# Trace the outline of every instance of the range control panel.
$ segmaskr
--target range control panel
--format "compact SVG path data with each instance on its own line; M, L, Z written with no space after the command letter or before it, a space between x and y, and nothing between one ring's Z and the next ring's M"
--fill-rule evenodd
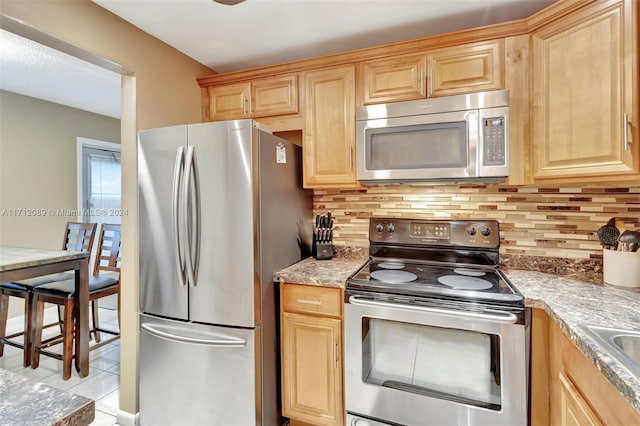
M436 220L393 218L370 218L369 238L372 243L398 244L419 246L430 245L454 247L484 248L498 248L500 244L499 223L494 220Z

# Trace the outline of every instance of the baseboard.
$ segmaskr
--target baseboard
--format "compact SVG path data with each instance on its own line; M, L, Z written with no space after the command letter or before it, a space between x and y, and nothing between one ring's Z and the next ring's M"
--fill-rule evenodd
M138 413L134 414L122 410L118 410L116 418L116 425L121 426L138 426Z

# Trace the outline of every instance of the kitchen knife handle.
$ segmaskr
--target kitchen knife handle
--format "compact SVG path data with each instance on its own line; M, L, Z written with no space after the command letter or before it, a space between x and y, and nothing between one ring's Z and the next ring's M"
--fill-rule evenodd
M179 199L180 191L180 184L183 179L184 163L184 147L180 146L177 151L174 170L172 194L172 231L175 247L175 264L178 280L180 286L186 286L186 283L184 273L184 256L182 244L180 220L181 214Z

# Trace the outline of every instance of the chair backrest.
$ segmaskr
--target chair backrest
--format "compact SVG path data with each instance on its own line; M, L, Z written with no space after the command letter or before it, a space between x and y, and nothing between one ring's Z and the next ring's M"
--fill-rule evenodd
M93 246L97 225L96 223L68 222L66 226L62 249L72 251L85 251L91 253Z
M100 271L109 271L120 272L121 258L121 224L102 224L98 241L98 246L94 264L93 275L97 277Z

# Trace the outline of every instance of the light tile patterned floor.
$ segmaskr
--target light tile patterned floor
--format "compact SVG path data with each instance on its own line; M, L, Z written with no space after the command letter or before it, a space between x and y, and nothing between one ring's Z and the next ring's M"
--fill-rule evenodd
M62 378L62 362L42 355L38 369L22 368L22 350L11 346L5 345L4 357L0 357L0 367L24 376L95 400L95 419L91 425L98 426L114 426L119 405L120 340L109 344L90 352L90 372L88 377L80 379L74 369L71 378L65 382ZM99 308L100 327L117 330L117 310ZM12 321L7 330L8 334L19 331L23 328L11 329L16 324L21 325L22 318ZM51 313L55 319L55 308L47 310L46 322L51 322ZM48 334L55 334L56 330L52 328L44 331ZM59 350L59 345L51 350L53 351ZM104 337L110 337L106 333Z

